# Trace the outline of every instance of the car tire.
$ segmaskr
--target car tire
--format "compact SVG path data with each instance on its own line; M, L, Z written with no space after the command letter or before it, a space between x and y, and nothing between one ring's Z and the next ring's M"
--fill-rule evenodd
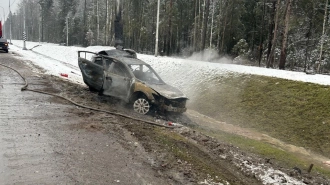
M97 92L99 91L94 88L90 86L88 86L90 91L93 92Z
M133 103L133 110L138 113L144 115L149 113L151 109L151 105L149 100L144 96L139 96L141 97L136 98Z
M8 53L8 50L5 50L6 53Z

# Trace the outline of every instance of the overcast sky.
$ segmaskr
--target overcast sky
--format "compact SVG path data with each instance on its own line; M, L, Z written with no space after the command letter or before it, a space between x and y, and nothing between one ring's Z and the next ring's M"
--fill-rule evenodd
M4 15L3 9L5 12L5 17L7 17L9 12L9 1L10 1L11 6L11 10L13 13L16 12L17 6L21 0L4 0L0 0L0 20L2 20Z

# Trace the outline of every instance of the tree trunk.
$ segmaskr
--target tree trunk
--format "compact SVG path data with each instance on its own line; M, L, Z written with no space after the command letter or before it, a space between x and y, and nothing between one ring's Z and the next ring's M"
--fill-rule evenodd
M264 25L265 16L266 0L264 0L263 5L263 9L262 22L262 26L260 36L259 52L259 66L260 68L262 58L263 48L264 31L265 23Z
M275 51L276 42L277 38L278 21L279 12L280 0L277 0L276 9L275 23L274 24L275 26L273 35L272 44L271 50L268 62L267 63L267 68L272 67L273 67Z
M289 27L290 15L291 5L293 0L288 0L287 3L286 7L285 20L285 24L283 37L282 44L281 52L279 65L279 69L280 69L284 70L285 68L286 59L287 53L286 55L287 45L288 35Z
M109 4L108 0L104 0L106 1L106 16L105 31L104 40L105 38L104 43L107 47L108 43L109 29Z
M212 46L213 34L213 30L214 18L214 14L216 2L213 1L215 0L212 0L212 18L211 23L210 38L210 47L209 45L210 49Z
M221 35L221 31L220 26L218 26L218 31L217 38L218 36L217 41L217 47L219 54L220 52L220 47ZM220 24L221 20L222 6L223 1L221 0L219 3L219 13L218 20L218 24Z
M202 36L202 48L200 49L204 50L205 49L206 39L206 35L208 22L209 12L210 0L206 0L204 10L204 14L205 12L204 17L203 23Z
M321 41L321 43L320 54L318 63L317 68L317 72L320 73L320 66L322 61L323 49L324 39L325 33L325 29L327 18L327 12L328 4L328 0L326 0L324 15L323 26Z
M228 2L226 2L225 6L226 12L225 10L223 25L222 35L222 39L221 43L220 52L223 52L224 44L226 30L227 22L227 17L228 7L226 7L226 5L228 6Z
M271 12L270 17L272 18L269 24L269 29L268 42L267 59L267 67L269 67L269 59L272 47L272 41L274 29L275 21L275 15L276 7L276 3L274 0L273 4L273 8Z
M171 47L172 31L172 12L173 0L170 0L169 18L168 29L167 44L167 56L169 56L171 52Z
M200 30L201 26L201 21L202 23L201 19L202 15L201 17L201 3L200 1L202 0L198 0L198 30ZM197 42L196 48L197 47L196 49L199 51L201 47L201 46L200 42L195 41ZM197 34L198 38L198 41L200 41L200 34Z
M197 22L197 16L198 18L197 14L198 4L198 0L195 0L195 11L194 26L194 36L193 47L193 51L196 51L197 45L197 31L198 27Z
M305 56L304 67L304 72L307 72L307 61L309 57L309 49L310 39L312 35L312 31L314 18L315 14L315 3L313 2L312 1L313 5L312 18L310 20L309 29L306 35L308 39L307 39Z

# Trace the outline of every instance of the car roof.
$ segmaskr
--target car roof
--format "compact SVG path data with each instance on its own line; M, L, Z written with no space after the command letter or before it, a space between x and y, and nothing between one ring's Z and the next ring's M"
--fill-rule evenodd
M98 54L107 55L113 57L121 57L136 58L136 56L135 51L131 50L124 50L113 49L109 50L105 50L98 52Z
M145 62L139 59L134 58L120 57L113 57L116 59L128 65L150 65Z

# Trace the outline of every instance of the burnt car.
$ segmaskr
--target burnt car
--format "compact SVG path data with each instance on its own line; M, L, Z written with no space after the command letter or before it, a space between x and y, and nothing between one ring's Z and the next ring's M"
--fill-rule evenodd
M8 47L9 49L7 39L1 38L0 39L0 50L4 50L7 54L8 52Z
M141 114L147 114L152 110L166 112L164 111L182 113L186 111L186 102L188 99L180 90L165 83L149 64L146 63L141 60L136 58L136 54L129 53L129 56L115 55L111 55L104 53L106 51L96 53L85 51L78 51L78 63L85 83L91 90L95 90L104 95L112 96L131 104L134 110L135 111ZM89 58L87 55L93 55Z

